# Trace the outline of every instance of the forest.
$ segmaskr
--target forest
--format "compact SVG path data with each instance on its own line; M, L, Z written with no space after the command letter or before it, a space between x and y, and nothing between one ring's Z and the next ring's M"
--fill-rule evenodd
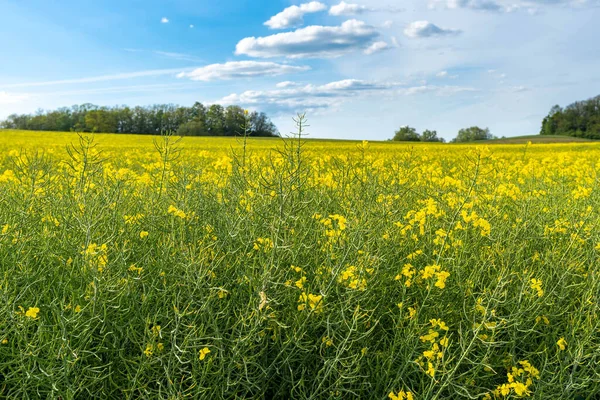
M126 106L102 107L91 104L76 105L48 111L39 110L34 114L12 114L0 123L0 128L11 129L45 131L66 131L132 134L159 134L163 132L174 132L182 136L234 136L243 134L243 126L247 125L247 135L252 136L261 136L266 137L279 136L278 130L265 113L255 111L248 113L241 107L234 105L226 107L216 104L207 106L197 101L191 108L171 104L133 107Z
M553 106L548 115L543 119L540 135L562 135L590 139L600 139L600 95L584 101L575 102L562 109L559 105Z

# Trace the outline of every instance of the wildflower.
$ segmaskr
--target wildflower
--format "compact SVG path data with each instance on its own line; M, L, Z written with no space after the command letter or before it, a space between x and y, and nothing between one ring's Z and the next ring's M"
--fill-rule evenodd
M80 313L82 310L81 306L79 305L77 305L74 310L75 313Z
M144 349L144 353L147 357L151 357L153 353L153 345L151 344L147 344L145 351Z
M557 341L558 348L559 346L560 351L564 351L566 348L567 344L566 340L562 337Z
M33 319L37 319L38 318L38 314L40 311L41 310L37 307L31 307L25 312L25 316Z
M432 363L430 362L428 362L428 367L426 371L426 374L430 375L433 378L435 376L435 372L436 372L434 367Z
M435 284L435 286L441 289L444 289L446 280L450 275L450 273L446 271L442 271L436 274L436 276L437 280Z
M307 305L308 305L310 309L318 313L322 311L322 300L323 296L321 295L306 294L305 292L302 292L300 296L299 295L297 310L301 311L305 310Z
M539 279L531 279L530 282L530 288L537 291L537 295L538 297L542 297L544 295L544 291L542 288L542 281Z
M299 280L295 282L295 286L300 289L303 289L305 284L307 280L307 278L303 276Z
M147 237L148 237L149 233L150 232L145 231L141 231L139 235L141 239L143 239Z
M208 347L203 347L199 352L199 358L201 361L205 359L206 357L211 351Z
M182 219L185 219L186 217L186 213L181 210L177 208L173 205L170 205L167 211L169 214L173 214L173 215Z
M128 269L128 271L133 272L137 272L139 276L142 273L143 269L142 267L136 267L133 263Z
M414 400L414 398L412 392L408 391L404 392L406 391L401 390L396 395L393 391L389 393L388 398L392 400Z

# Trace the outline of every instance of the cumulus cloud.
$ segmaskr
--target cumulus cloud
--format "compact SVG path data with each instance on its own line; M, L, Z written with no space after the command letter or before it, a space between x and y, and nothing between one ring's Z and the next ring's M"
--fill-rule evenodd
M300 58L335 57L357 50L365 50L371 46L379 35L375 28L361 21L352 19L345 22L339 26L310 26L290 32L281 33L264 37L252 37L244 38L237 44L235 54L263 58L279 57Z
M425 38L439 36L445 36L456 35L462 32L459 30L447 29L441 28L434 24L430 22L426 21L416 21L411 23L405 28L404 33L407 37L414 38Z
M339 16L344 15L348 15L361 14L370 11L371 9L363 5L346 3L345 1L341 1L339 4L335 5L330 8L329 13L331 15Z
M229 62L222 64L213 64L198 68L188 72L183 72L177 75L178 78L188 78L195 81L209 81L268 76L277 76L291 73L304 72L311 68L307 66L295 66L270 62L244 61L237 61L235 62Z
M9 93L4 91L0 91L0 104L12 104L20 102L26 100L29 96L24 94L19 94Z
M368 55L369 55L386 50L390 49L390 48L389 44L383 41L379 41L374 43L363 52Z
M286 29L301 26L303 23L303 18L305 14L323 11L327 9L326 5L317 1L311 1L311 2L302 4L299 6L294 5L289 7L272 17L263 24L272 29Z
M165 17L164 16L161 20L161 24L162 23L164 24L169 23L169 19Z
M416 95L422 93L433 93L439 95L450 95L462 92L473 91L475 89L455 86L427 86L427 85L412 87L400 82L377 82L352 79L348 79L320 85L314 85L310 84L303 86L278 88L274 90L262 91L247 91L240 94L232 94L222 99L218 102L225 105L238 104L250 107L256 106L274 113L286 113L302 111L316 111L340 106L343 102L356 98L376 95L381 96Z

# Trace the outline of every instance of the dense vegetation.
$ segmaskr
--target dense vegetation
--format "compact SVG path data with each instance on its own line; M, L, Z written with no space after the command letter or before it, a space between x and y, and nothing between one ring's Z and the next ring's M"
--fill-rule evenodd
M437 131L433 130L426 130L421 133L418 133L415 128L408 126L403 126L396 131L392 141L421 142L438 142L443 143L446 141L442 138L437 136ZM491 134L488 128L485 129L475 126L467 128L460 129L457 136L451 140L451 143L463 143L495 139L497 138Z
M600 95L590 99L573 103L563 109L558 105L553 106L548 115L543 119L540 135L563 135L591 139L600 139Z
M90 104L76 105L70 108L66 107L51 111L45 111L41 110L32 115L11 115L4 121L0 123L0 128L11 129L46 131L67 131L109 133L156 134L166 131L176 132L182 136L233 136L241 134L240 127L245 122L245 110L238 106L229 106L225 108L220 105L211 105L207 107L197 101L192 107L185 107L173 105L156 105L145 107L140 106L131 108L126 106L102 107ZM278 130L265 113L253 112L249 116L249 136L279 136Z
M395 134L392 140L395 141L406 141L439 142L444 142L444 139L437 136L437 132L433 130L426 130L422 133L418 133L415 128L408 126L403 126L395 132Z
M0 399L105 399L475 399L600 399L600 231L599 148L595 143L516 146L408 144L214 138L135 137L130 135L77 135L73 133L5 131L0 139Z

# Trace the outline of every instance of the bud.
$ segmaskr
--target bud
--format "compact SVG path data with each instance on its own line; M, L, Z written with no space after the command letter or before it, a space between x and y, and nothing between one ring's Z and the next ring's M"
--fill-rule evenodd
M246 108L244 111L244 115L248 115L249 113L249 112Z

